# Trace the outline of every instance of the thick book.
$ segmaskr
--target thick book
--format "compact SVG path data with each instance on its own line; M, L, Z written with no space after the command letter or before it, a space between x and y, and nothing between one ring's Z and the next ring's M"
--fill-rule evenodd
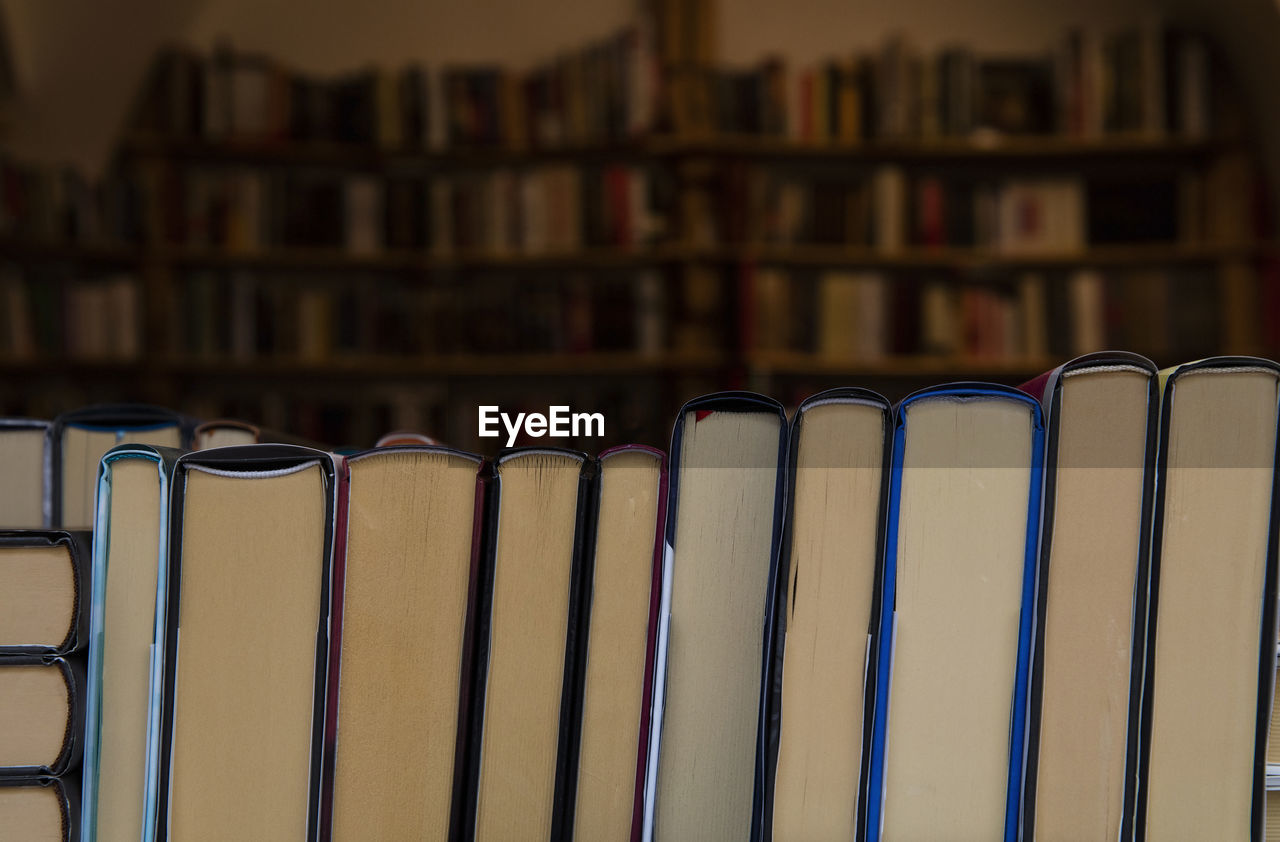
M5 482L0 485L0 529L31 529L49 525L51 521L50 478L51 469L49 439L50 421L24 418L0 418L0 462L4 467Z
M739 840L758 836L763 814L763 703L777 569L777 551L781 535L787 451L787 423L781 404L757 394L733 392L709 395L686 403L675 420L670 457L674 472L670 481L659 644L652 700L655 735L650 744L645 839Z
M82 786L82 842L154 839L155 827L165 614L171 477L181 451L139 444L116 445L103 456L98 484L96 541L92 560L91 627L87 675L86 732Z
M1017 389L989 384L957 383L918 391L897 405L878 664L877 697L868 790L867 839L1017 839L1034 600L1044 437L1040 403Z
M1157 370L1147 358L1121 352L1105 352L1074 359L1021 387L1041 401L1046 421L1046 447L1036 631L1034 644L1022 822L1024 840L1129 839L1137 779L1137 748L1143 664L1151 514L1159 411Z
M1139 780L1135 822L1136 839L1201 838L1262 840L1265 811L1265 756L1276 666L1277 516L1276 502L1277 404L1280 399L1280 365L1251 357L1217 357L1161 371L1160 449L1157 466Z
M666 456L659 450L635 445L612 448L600 454L599 498L589 593L584 605L585 659L581 711L581 726L573 836L578 839L638 839L642 826L644 770L649 740L649 705L661 583L660 577L667 491Z
M321 832L335 840L448 837L456 781L461 779L471 660L467 636L473 625L480 531L484 504L483 460L477 456L441 447L397 446L367 451L344 459L347 478L345 507L340 500L339 520L345 523L344 552L335 559L329 694L329 733L326 738L326 800L331 803L331 828ZM395 762L396 773L388 775L388 764Z
M189 453L178 460L172 481L167 585L157 839L318 838L321 755L325 711L331 571L335 529L337 472L331 454L291 445L255 445Z
M80 817L79 809L80 795L72 777L30 776L16 777L0 777L0 833L5 839L59 842L71 842L79 837Z
M321 445L300 437L273 430L269 430L248 422L232 419L216 419L199 423L192 431L191 450L205 450L219 447L236 446L265 443L278 443L291 444L321 449Z
M463 838L485 840L520 838L565 838L571 833L579 732L578 710L581 685L581 614L596 507L596 461L580 452L548 448L518 448L505 451L496 459L487 508L478 616L470 746L467 771L469 788L461 819Z
M865 788L874 704L876 650L893 432L890 404L876 392L842 387L814 395L800 404L791 423L787 507L779 566L772 681L769 685L764 836L768 839L856 839L865 818Z
M59 776L76 767L82 755L84 719L84 675L81 659L28 655L0 657L0 776Z
M83 531L31 530L0 531L0 656L15 655L57 656L70 654L88 645L91 534Z
M145 405L122 404L93 406L62 414L55 419L50 433L52 445L51 473L53 489L50 522L60 528L89 529L94 523L94 508L100 459L113 446L125 443L141 443L176 448L189 445L193 421L171 410Z

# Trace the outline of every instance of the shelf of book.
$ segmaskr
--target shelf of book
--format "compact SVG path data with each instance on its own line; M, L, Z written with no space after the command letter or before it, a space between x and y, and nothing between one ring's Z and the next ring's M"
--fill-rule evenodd
M897 250L883 250L873 247L802 245L754 245L724 246L690 253L689 260L757 263L798 266L859 266L888 269L950 269L961 270L1091 266L1131 266L1177 264L1202 264L1230 260L1249 259L1272 253L1275 247L1269 243L1197 243L1162 242L1088 246L1080 250L1062 251L1005 251L982 248L914 247Z
M673 244L631 248L598 248L538 253L467 251L453 253L406 249L356 253L340 248L276 247L242 250L188 246L146 247L126 244L47 242L0 239L0 259L31 261L62 261L80 264L130 266L149 261L180 266L257 269L399 272L445 269L537 269L548 268L611 269L695 263L728 263L747 262L801 266L860 266L889 269L958 269L1185 264L1198 264L1274 257L1280 253L1280 244L1262 240L1250 242L1163 242L1093 245L1070 251L1004 251L988 248L913 246L893 251L872 246L750 243L703 246Z
M117 150L121 160L178 161L188 165L229 164L311 168L320 167L356 171L459 169L520 166L552 161L629 160L692 158L836 159L851 162L952 162L958 159L998 162L1031 159L1041 163L1078 164L1091 160L1153 158L1172 160L1203 157L1232 148L1239 142L1229 137L1199 138L1134 133L1093 137L1051 134L1024 136L993 133L966 137L942 137L898 140L806 141L782 137L743 135L680 136L648 133L629 142L538 147L462 147L434 150L382 147L375 145L244 137L218 141L137 135L125 139Z
M471 251L441 253L421 250L379 251L363 254L337 248L302 247L235 250L179 246L160 248L154 252L157 259L177 265L210 267L392 272L443 269L533 269L556 268L606 269L641 267L690 260L699 253L694 250L672 247L648 248L592 248L570 251L536 252L531 253Z
M684 377L735 388L746 378L875 378L887 392L927 377L1028 377L1079 351L1122 345L1161 354L1269 351L1280 335L1267 316L1278 250L1265 230L1251 141L1202 37L1172 28L1163 43L1179 60L1140 84L1095 88L1086 82L1120 72L1119 56L1078 50L1079 32L1068 33L1068 50L1013 58L983 55L965 46L927 56L897 37L878 51L791 68L771 57L750 68L724 66L707 50L672 49L658 9L656 31L626 29L606 46L532 68L407 66L320 79L259 55L170 49L159 53L105 179L96 185L65 171L0 164L12 188L0 197L0 328L0 361L6 379L47 372L154 384L158 401L205 383L244 400L289 380L366 380L372 389L438 381L450 387L585 376L603 401L612 377L677 393ZM87 350L122 355L137 362L78 363ZM938 83L931 96L901 82L913 73ZM1125 32L1127 52L1155 32Z
M1033 358L1029 357L996 358L960 355L897 355L857 360L833 357L810 353L779 351L750 352L746 358L749 371L754 375L812 376L847 377L968 379L990 377L995 378L1032 377L1059 364L1060 360L1050 357Z
M277 358L238 360L222 358L173 358L160 364L158 370L180 376L273 379L301 376L326 379L353 377L372 379L418 378L562 376L567 377L598 375L621 376L642 376L674 372L715 373L730 363L729 358L715 351L682 353L676 352L653 354L599 351L582 353L448 354L421 356L376 356L334 357L312 360Z

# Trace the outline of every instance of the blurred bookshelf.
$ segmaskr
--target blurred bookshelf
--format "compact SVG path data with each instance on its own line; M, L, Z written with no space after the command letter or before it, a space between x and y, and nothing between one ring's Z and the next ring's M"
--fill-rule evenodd
M459 446L476 449L476 402L532 409L565 401L617 419L607 438L665 445L668 420L684 399L713 389L753 387L791 402L819 388L866 379L893 398L935 380L980 377L1014 384L1081 352L1123 346L1166 364L1216 353L1275 354L1280 344L1280 275L1253 138L1212 47L1202 36L1150 21L1114 32L1068 31L1056 47L1010 59L956 46L927 54L896 35L878 49L796 65L769 56L753 67L724 67L710 53L713 9L705 1L660 5L612 36L532 68L408 66L320 78L294 72L266 55L168 48L154 58L105 177L93 183L70 171L4 162L0 195L0 375L4 413L46 415L100 398L146 400L206 416L237 416L334 444L366 444L389 428L418 427Z

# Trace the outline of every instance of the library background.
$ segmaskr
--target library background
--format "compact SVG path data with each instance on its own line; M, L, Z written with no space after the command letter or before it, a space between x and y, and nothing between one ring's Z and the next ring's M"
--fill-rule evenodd
M388 429L418 429L456 446L492 453L495 439L477 439L476 405L535 411L556 403L606 415L606 438L567 444L668 443L670 419L683 400L721 388L751 388L792 404L826 386L861 383L896 399L923 385L961 378L1017 383L1082 352L1125 347L1165 364L1217 353L1275 355L1280 342L1269 164L1280 144L1268 131L1266 37L1280 37L1277 12L1203 4L1165 10L1121 4L991 5L965 12L921 0L889 11L818 0L784 11L754 0L604 4L366 10L336 3L304 21L242 1L134 4L138 23L125 31L102 10L61 11L8 3L0 231L0 413L44 417L99 401L148 401L204 418L232 416L336 446L367 446ZM94 21L111 28L111 44L97 42Z
M1275 0L794 0L523 0L265 3L248 0L0 1L0 513L0 757L0 839L710 839L1262 839L1280 832L1280 716L1273 721L1278 583L1277 393L1280 388L1280 136L1280 3ZM537 414L556 407L604 417L604 436L538 437L480 437L478 409Z

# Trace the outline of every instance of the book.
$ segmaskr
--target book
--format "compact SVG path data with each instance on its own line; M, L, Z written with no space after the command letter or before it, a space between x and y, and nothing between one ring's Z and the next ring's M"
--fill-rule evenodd
M895 454L888 524L874 732L868 786L868 840L948 837L1017 840L1034 598L1044 433L1039 404L1026 394L1002 385L959 383L920 390L902 401L896 409Z
M91 536L88 532L29 530L0 531L0 657L11 655L64 656L84 648L88 644L89 622L89 564Z
M862 389L840 388L814 395L800 404L791 423L787 512L779 567L773 657L774 679L768 687L768 755L766 759L764 839L859 838L865 819L864 787L875 695L875 632L878 627L893 426L889 403L879 395Z
M334 574L326 764L332 805L331 828L321 832L336 840L370 838L446 838L455 806L455 781L463 781L471 666L476 580L485 486L480 457L441 447L390 445L346 457L345 552ZM389 779L386 766L392 758L412 758Z
M220 447L268 443L292 444L317 449L325 449L322 445L299 436L271 429L265 429L255 424L238 420L225 418L207 421L196 425L192 433L191 450L204 450Z
M334 536L336 472L331 454L290 445L259 445L188 453L177 461L173 481L165 634L164 685L158 789L157 838L212 839L255 837L314 838L318 835L321 758L329 633L329 592Z
M758 796L763 775L763 691L772 623L778 547L782 523L787 440L786 419L780 403L751 393L731 392L705 396L686 403L675 420L670 457L675 471L670 481L661 624L653 700L656 740L651 744L647 790L645 839L740 839L758 836L762 817Z
M83 748L84 712L84 668L78 659L59 656L11 655L0 659L0 776L60 776L79 765Z
M63 413L55 419L51 430L53 491L52 522L62 528L89 528L94 522L94 505L100 459L110 447L123 443L143 443L174 448L182 447L190 441L191 421L170 410L139 404L103 404Z
M243 445L260 443L261 431L253 424L227 419L220 419L202 423L195 428L193 435L192 450L204 450L218 447Z
M595 460L575 451L546 448L515 448L498 456L490 492L478 615L469 765L469 788L462 825L464 838L500 840L523 836L561 838L572 828L579 724L576 718L581 688L582 644L578 638L591 527L597 505Z
M661 557L665 524L667 482L665 453L650 448L626 444L600 454L599 499L589 597L584 605L586 665L583 678L581 725L573 836L582 839L638 839L642 829L644 771L650 738L649 709L661 587Z
M111 448L103 457L96 504L98 521L92 564L92 613L86 689L86 734L82 783L82 841L155 838L155 826L164 635L171 476L180 450L129 443Z
M66 842L78 838L79 816L79 794L72 779L44 776L0 777L0 827L15 840L36 840L52 842Z
M1280 365L1250 357L1215 357L1161 371L1161 448L1157 465L1140 766L1135 822L1135 838L1263 838L1265 753L1276 662L1276 436Z
M23 529L38 528L47 524L49 502L48 497L48 478L50 452L48 442L49 421L35 419L17 418L0 418L0 464L4 464L6 481L0 489L0 528Z
M1041 401L1047 425L1042 529L1022 823L1023 839L1129 838L1137 777L1137 748L1143 663L1152 499L1159 413L1156 368L1147 358L1120 352L1102 352L1073 360L1020 387Z

